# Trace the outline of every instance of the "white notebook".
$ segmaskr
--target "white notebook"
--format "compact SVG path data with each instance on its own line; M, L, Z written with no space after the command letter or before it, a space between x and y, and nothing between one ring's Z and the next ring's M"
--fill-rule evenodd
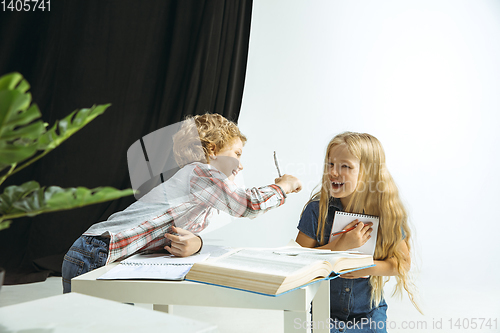
M342 236L340 235L332 236L332 234L342 231L348 224L357 219L361 222L373 222L371 237L365 244L360 247L348 250L355 250L359 251L364 254L374 255L377 237L379 221L379 217L370 215L358 214L339 211L336 211L333 222L332 231L330 237L330 242L338 237Z
M194 263L206 260L210 255L209 253L192 255L188 257L177 257L163 253L157 253L153 254L136 254L122 261L115 267L97 279L148 279L171 280L183 280L186 275Z

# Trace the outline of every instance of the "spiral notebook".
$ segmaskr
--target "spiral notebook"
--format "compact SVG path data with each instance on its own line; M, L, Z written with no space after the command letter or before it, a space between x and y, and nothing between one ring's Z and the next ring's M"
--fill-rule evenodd
M364 254L374 255L378 231L379 217L370 215L358 214L339 211L336 211L333 222L332 230L330 238L330 242L338 237L342 236L340 235L332 236L332 234L342 231L348 224L357 219L361 222L373 222L371 237L365 244L360 247L351 250L355 250L359 251Z
M188 257L176 257L171 255L167 255L163 253L156 253L152 254L136 254L122 261L115 267L98 278L103 280L126 279L143 279L166 280L183 280L185 276L189 271L193 264L207 259L210 255L209 253L192 255Z

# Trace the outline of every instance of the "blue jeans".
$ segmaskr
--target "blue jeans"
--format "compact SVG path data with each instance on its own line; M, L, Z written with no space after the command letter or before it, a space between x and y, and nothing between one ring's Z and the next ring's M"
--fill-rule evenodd
M383 298L378 306L371 308L370 303L371 288L369 279L360 278L358 279L349 279L337 278L330 281L330 295L331 303L330 307L332 322L333 324L330 330L331 333L349 333L353 332L360 333L386 333L387 309L387 304Z
M109 251L109 240L111 239L97 236L80 236L74 243L65 256L62 265L62 271L63 293L71 292L71 279L78 276L105 265L106 263Z
M363 317L353 318L348 321L331 320L333 321L331 326L330 333L387 333L387 315L386 317L387 304L383 304L375 308L369 313Z

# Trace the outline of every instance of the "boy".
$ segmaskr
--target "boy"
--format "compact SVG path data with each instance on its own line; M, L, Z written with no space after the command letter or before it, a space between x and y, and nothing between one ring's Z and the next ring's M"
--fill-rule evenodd
M233 216L253 218L284 203L286 194L301 191L301 183L296 177L287 175L277 178L274 184L258 188L246 189L238 188L233 181L237 173L243 169L240 160L246 138L239 130L236 124L217 114L207 114L186 120L173 138L175 158L181 169L171 178L153 189L138 201L131 205L123 211L111 215L108 220L91 226L73 245L65 256L62 269L64 294L71 291L71 278L75 277L97 268L140 252L166 250L177 256L188 256L201 251L202 241L196 234L208 226L211 215L216 210L221 210Z

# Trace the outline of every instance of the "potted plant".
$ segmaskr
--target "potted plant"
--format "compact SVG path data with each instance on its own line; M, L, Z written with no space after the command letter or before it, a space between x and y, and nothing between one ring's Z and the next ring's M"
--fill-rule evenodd
M31 95L28 91L30 86L20 73L11 73L0 77L0 193L0 230L8 228L13 219L25 216L34 216L39 214L75 208L111 200L133 194L132 189L120 190L110 187L102 187L90 189L84 187L70 188L63 188L56 186L42 187L35 181L28 181L21 185L13 185L1 189L2 185L8 177L18 172L43 157L106 110L111 104L97 105L90 108L76 110L50 127L40 119L41 113L36 104L31 104ZM0 279L3 279L4 270L0 269Z

